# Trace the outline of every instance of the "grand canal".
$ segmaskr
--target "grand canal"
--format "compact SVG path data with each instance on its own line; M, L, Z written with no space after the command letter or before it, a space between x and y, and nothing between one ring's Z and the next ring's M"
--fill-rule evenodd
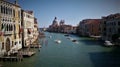
M23 59L23 61L21 62L0 62L3 66L4 67L120 67L120 47L104 47L102 43L93 39L89 38L80 37L73 35L71 35L71 37L76 39L80 42L78 44L74 43L70 40L65 37L64 34L54 33L50 33L46 32L46 38L40 40L42 45L42 47L39 52L36 48L37 53L33 56L28 58ZM59 44L55 43L54 39L60 39L62 42ZM52 36L50 39L49 36Z

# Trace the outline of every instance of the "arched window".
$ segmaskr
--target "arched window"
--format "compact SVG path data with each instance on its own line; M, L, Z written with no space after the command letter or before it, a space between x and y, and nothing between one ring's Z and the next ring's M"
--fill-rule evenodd
M8 26L8 31L10 31L10 23Z
M15 24L14 26L14 32L16 29Z
M7 24L4 24L5 30L6 32L7 30Z
M3 8L4 12L3 10L4 15L6 10L5 7L5 5Z
M1 4L1 13L3 13L3 6Z
M6 14L8 14L8 8L7 7L5 8Z
M11 25L11 29L13 32L13 25Z
M12 31L12 27L11 29L12 25L10 23L10 31Z
M1 29L5 28L4 27L4 24L2 24Z
M7 23L7 30L5 31L9 31L9 25Z

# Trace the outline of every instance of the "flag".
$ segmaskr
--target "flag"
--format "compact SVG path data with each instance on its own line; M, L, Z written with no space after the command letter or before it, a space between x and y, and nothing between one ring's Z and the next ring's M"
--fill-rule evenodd
M6 28L6 25L4 25L2 29L2 31L0 31L0 36L4 35L4 32Z

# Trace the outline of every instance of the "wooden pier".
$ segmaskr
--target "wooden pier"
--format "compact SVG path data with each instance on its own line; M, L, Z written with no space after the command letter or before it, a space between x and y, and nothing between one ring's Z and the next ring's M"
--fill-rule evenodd
M39 45L30 45L30 48L41 48L43 46Z
M35 54L37 52L33 51L23 51L22 53L23 57L29 57Z
M32 45L24 46L26 48L39 48L43 47L39 44L30 44Z
M0 61L22 61L23 59L24 58L13 56L14 57L7 56L5 57L0 57Z

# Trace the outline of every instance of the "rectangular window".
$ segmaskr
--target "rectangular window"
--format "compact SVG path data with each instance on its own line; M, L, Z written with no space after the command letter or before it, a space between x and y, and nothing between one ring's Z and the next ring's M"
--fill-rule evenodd
M12 47L14 46L13 42L14 43L12 40Z
M15 10L13 10L13 15L15 18Z

